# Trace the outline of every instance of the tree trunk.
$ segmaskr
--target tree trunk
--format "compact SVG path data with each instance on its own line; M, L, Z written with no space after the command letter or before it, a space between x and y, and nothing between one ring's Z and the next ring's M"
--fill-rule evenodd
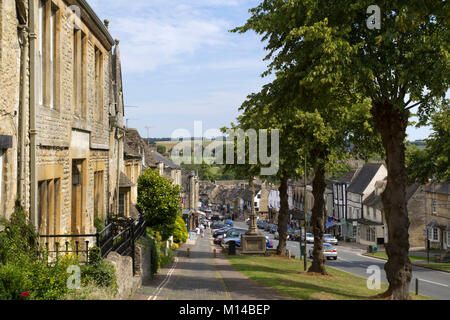
M311 222L313 230L314 239L313 258L312 264L308 271L309 272L319 273L324 275L328 275L325 268L325 258L323 252L324 219L324 194L326 186L325 179L325 165L323 160L319 160L319 164L315 167L315 173L313 181L313 187L314 205L312 209L312 213Z
M412 276L412 267L408 256L409 248L409 223L406 198L407 178L405 163L405 141L409 115L409 111L395 109L393 105L388 103L374 103L373 107L371 111L374 118L375 125L381 136L386 153L386 162L388 175L386 188L382 195L382 199L388 230L388 243L386 250L388 257L388 261L384 266L389 284L389 288L382 296L397 300L405 300L410 299L409 291L409 287Z
M288 220L288 212L289 208L288 197L288 179L284 171L282 178L279 190L280 194L280 210L278 218L278 223L279 243L277 249L277 255L285 255L286 251L287 224Z

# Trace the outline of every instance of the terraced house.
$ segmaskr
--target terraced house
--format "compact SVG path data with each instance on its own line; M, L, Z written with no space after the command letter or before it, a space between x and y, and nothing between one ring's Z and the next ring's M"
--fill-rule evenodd
M108 21L102 23L85 0L0 0L0 195L0 216L9 218L13 210L15 198L20 198L33 222L42 234L50 235L95 233L94 218L105 220L108 214L117 214L119 209L119 187L121 174L124 169L123 154L123 101L121 68L118 41L113 39L108 30Z

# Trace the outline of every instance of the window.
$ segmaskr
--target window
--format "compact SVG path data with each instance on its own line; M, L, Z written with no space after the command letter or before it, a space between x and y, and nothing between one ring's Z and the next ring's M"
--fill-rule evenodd
M94 212L95 218L99 218L103 220L104 218L104 196L105 192L104 187L104 173L103 171L99 171L94 173Z
M432 200L432 214L435 215L437 214L437 207L436 209L437 202L436 200Z
M52 179L38 182L38 206L39 210L38 221L39 231L41 235L56 235L59 233L60 217L60 196L59 198L60 190L60 179Z
M103 98L103 55L99 48L95 48L95 105L95 119L98 123L103 121L103 105L104 107Z
M124 217L125 215L125 193L121 192L119 194L119 216Z
M439 237L440 232L439 228L430 228L428 232L429 240L432 242L439 242L440 240L440 235Z
M55 93L57 88L55 78L57 63L57 36L56 32L57 28L57 16L58 8L54 6L51 0L40 0L38 10L38 78L39 82L38 91L39 104L52 108L56 107L55 106L56 97Z

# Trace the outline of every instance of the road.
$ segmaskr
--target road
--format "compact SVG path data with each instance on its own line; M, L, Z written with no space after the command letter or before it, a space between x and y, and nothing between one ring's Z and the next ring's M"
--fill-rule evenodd
M388 283L384 269L385 260L368 257L362 255L363 251L357 249L340 246L336 246L338 253L338 260L327 260L327 265L331 266L344 271L367 278L370 276L367 272L369 266L378 266L381 271L381 282ZM419 278L419 294L442 300L450 300L450 273L441 272L415 266L413 266L413 280L411 281L410 290L415 292L415 279ZM300 256L300 243L293 241L287 241L287 249L291 251L291 255ZM234 226L238 228L248 229L248 226L243 222L235 222ZM259 230L269 236L272 240L274 247L278 246L278 241L274 239L273 234ZM308 253L312 245L307 245L307 251ZM303 269L303 262L301 266Z

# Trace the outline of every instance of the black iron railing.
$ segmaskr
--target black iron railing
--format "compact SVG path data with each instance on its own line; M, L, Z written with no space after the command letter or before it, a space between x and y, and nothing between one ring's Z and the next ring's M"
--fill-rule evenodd
M40 239L46 239L45 246L45 251L51 256L53 255L57 261L62 254L75 254L83 260L81 262L89 263L89 253L92 248L94 243L100 250L102 258L106 258L109 253L114 251L122 255L127 255L132 257L133 261L133 274L135 274L135 243L138 238L145 235L147 223L142 215L136 219L113 219L102 231L95 234L63 235L40 235ZM66 239L62 246L59 239ZM41 258L43 252L42 251L38 254ZM71 242L66 240L71 238Z

